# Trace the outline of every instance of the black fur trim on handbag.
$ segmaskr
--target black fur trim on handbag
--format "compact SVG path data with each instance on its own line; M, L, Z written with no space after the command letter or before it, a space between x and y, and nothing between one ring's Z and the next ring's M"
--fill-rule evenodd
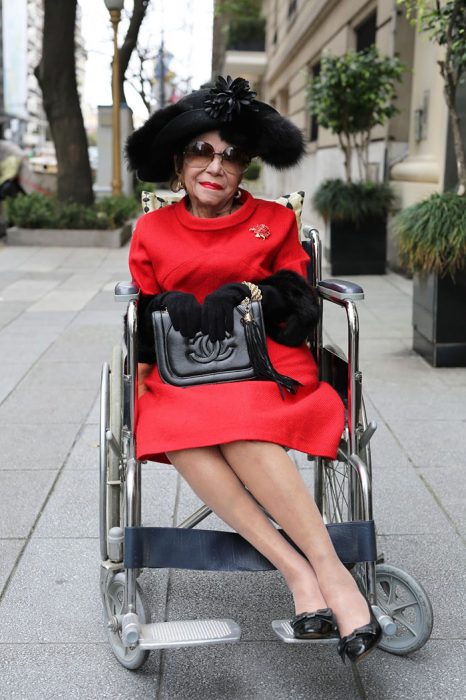
M267 310L267 305L263 304L264 320L267 334L277 342L292 347L296 347L302 344L307 338L311 330L318 322L320 314L320 309L315 291L303 277L293 271L284 269L260 281L259 286L272 286L281 294L282 306L280 310L274 309Z

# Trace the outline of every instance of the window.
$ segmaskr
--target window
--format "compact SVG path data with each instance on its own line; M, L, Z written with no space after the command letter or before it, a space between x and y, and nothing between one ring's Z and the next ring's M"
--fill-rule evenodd
M316 142L318 139L318 124L317 117L313 114L310 115L309 134L309 142ZM321 66L320 61L311 67L311 72L312 80L315 80L320 74Z
M366 18L355 30L356 40L356 51L359 52L363 51L375 44L377 27L376 20L376 12L374 12Z

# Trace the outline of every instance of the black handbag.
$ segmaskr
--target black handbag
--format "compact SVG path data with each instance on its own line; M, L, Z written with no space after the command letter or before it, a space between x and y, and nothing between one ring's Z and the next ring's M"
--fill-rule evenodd
M237 381L254 378L255 372L249 354L245 334L245 328L242 322L246 311L246 306L237 306L234 310L234 331L223 340L212 342L208 336L199 331L193 338L186 338L173 328L168 310L157 310L152 314L155 336L155 344L159 374L164 382L182 387L205 383ZM265 338L262 310L260 302L251 302L250 311L260 330L261 334Z
M245 305L241 304L234 308L234 325L232 334L228 333L224 340L212 342L207 335L199 331L193 338L187 338L174 329L167 309L153 311L152 317L158 369L161 379L166 383L181 387L188 387L193 385L259 379L276 381L283 399L283 388L292 393L296 392L299 382L276 372L271 363L267 351L261 302L253 301Z

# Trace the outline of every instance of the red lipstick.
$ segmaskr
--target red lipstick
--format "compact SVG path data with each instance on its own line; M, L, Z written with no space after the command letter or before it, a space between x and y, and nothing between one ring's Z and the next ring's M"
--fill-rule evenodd
M199 184L205 188L215 190L222 190L223 188L222 186L216 183L208 181L204 181Z

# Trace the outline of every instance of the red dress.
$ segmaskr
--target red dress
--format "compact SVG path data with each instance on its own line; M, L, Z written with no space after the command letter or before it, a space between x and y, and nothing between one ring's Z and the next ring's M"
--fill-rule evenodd
M257 380L193 386L180 388L162 382L155 364L145 383L147 390L138 401L136 433L137 459L167 462L165 451L221 444L238 440L258 440L276 443L308 453L334 458L343 429L344 411L340 398L330 385L318 381L316 364L306 345L291 349L267 338L269 355L276 370L303 383L294 396L286 392L283 401L275 382ZM281 269L289 269L305 276L308 258L299 241L294 213L280 204L257 199L243 191L241 207L231 215L209 219L195 217L187 210L185 200L147 214L139 219L132 239L129 262L132 278L144 294L155 294L172 290L191 292L201 304L206 295L224 284L246 280L256 282ZM266 225L264 237L255 236L260 225Z

